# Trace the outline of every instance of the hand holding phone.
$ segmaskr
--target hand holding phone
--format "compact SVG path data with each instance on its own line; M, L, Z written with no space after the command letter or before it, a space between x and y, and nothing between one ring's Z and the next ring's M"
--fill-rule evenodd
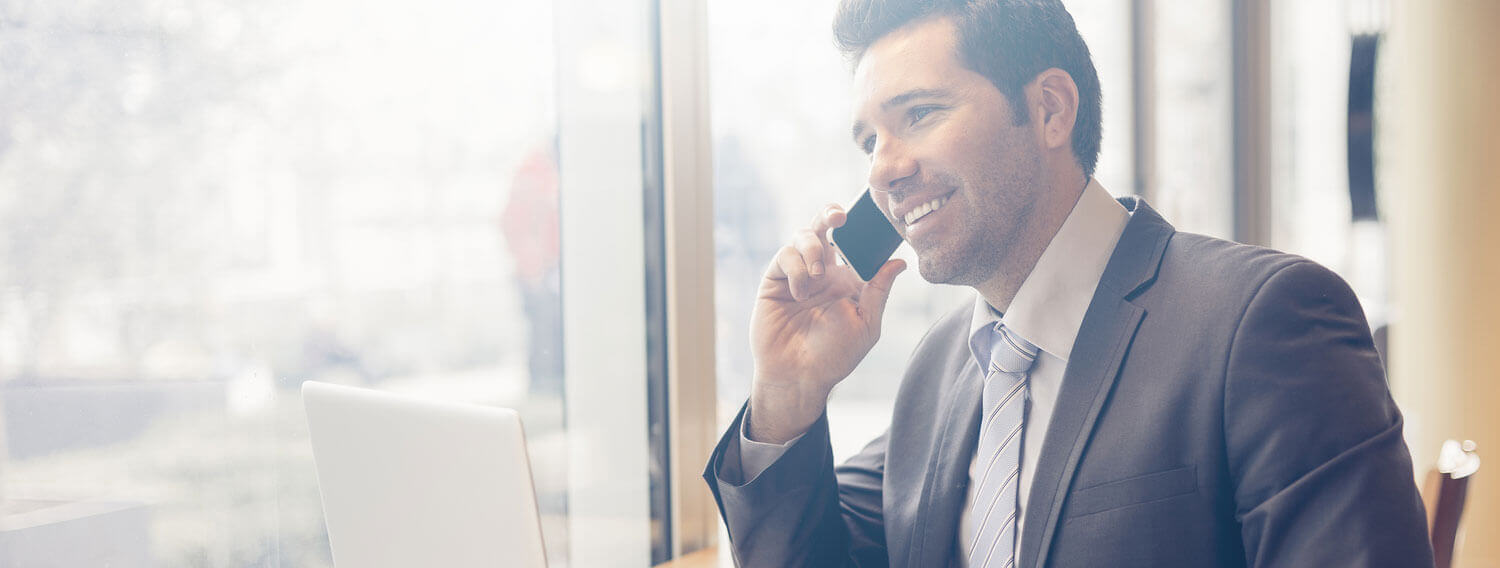
M752 441L783 443L801 434L822 414L832 387L849 375L879 339L883 310L895 278L905 267L904 260L885 261L901 240L876 242L864 238L872 229L879 238L879 225L872 225L871 213L891 232L895 232L871 200L865 207L857 203L847 215L841 206L830 205L778 252L762 279L751 321L751 344L755 368L745 432ZM842 239L838 252L829 240L830 229ZM834 265L840 253L850 265ZM861 275L859 265L869 270Z

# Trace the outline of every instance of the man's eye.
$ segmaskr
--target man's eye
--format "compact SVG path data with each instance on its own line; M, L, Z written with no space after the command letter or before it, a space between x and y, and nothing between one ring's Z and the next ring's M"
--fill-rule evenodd
M868 154L872 154L873 152L875 141L875 136L870 136L865 138L861 145L864 153Z
M908 112L909 120L910 124L915 124L932 113L941 109L938 106L919 106L911 108Z

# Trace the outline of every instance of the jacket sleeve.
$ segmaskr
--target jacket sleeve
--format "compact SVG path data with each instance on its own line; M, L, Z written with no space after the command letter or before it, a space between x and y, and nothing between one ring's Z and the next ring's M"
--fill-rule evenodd
M826 414L766 469L746 479L742 468L739 442L745 413L743 408L715 448L704 474L726 524L735 562L742 567L854 566L854 567L888 566L882 515L882 487L887 435L880 436L843 465L834 468Z
M740 467L740 472L736 477L741 479L758 477L766 469L784 454L789 447L802 438L800 435L783 444L778 444L757 442L749 439L741 427L738 441L741 462ZM741 421L748 420L749 412L748 407L745 411L745 418Z
M1351 289L1331 271L1304 260L1279 269L1261 287L1246 308L1232 342L1225 368L1225 433L1238 520L1249 566L1433 566L1423 507L1415 485L1410 455L1402 435L1402 417L1391 397L1365 318Z

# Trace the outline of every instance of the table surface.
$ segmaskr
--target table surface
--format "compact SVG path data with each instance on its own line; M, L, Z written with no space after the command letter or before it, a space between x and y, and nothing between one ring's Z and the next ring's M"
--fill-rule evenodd
M674 560L656 566L656 568L720 568L718 553L716 546L698 551L688 554ZM732 566L732 564L724 564L723 566Z

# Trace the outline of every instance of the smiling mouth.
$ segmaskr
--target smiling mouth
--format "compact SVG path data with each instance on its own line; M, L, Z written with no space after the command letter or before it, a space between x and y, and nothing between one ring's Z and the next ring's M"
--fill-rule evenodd
M951 195L937 198L922 204L911 211L905 214L903 221L905 225L910 226L939 209L950 199Z

